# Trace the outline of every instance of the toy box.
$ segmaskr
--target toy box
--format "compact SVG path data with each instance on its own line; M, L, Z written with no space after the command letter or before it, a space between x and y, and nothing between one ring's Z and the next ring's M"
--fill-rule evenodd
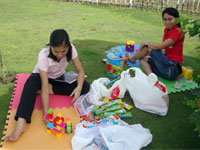
M120 53L116 55L117 54L112 53L108 53L106 57L106 61L107 75L113 78L114 78L120 75L123 70L123 67L125 59Z

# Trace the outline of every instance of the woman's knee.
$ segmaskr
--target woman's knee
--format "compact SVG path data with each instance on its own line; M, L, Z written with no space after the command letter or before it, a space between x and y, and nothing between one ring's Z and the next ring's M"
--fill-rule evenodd
M25 86L31 87L35 86L33 87L41 87L41 82L40 75L35 73L36 74L31 74L31 75L27 80L25 84Z

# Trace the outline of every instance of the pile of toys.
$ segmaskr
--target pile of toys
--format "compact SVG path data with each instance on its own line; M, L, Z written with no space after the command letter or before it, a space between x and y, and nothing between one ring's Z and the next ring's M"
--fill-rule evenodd
M127 118L132 117L132 113L127 111L131 109L134 107L130 105L125 102L122 102L122 99L117 99L113 100L108 97L106 97L102 99L102 103L103 102L105 103L97 106L95 106L90 115L93 119L97 120L105 118L112 115L114 116L118 116L120 118Z
M119 120L120 121L119 117L115 116L110 116L105 118L104 118L98 121L94 122L83 121L82 123L82 127L84 128L88 128L101 127L111 125L119 125L120 124Z
M54 118L53 110L51 109L49 109L47 115L46 114L45 119L46 119L50 122L47 125L47 133L51 134L52 132L56 134L57 137L61 137L62 136L62 132L65 127L65 133L72 133L73 129L72 128L72 124L69 117L68 119L67 117L66 122L65 124L64 120L64 116L63 118L61 113L58 113L56 117Z

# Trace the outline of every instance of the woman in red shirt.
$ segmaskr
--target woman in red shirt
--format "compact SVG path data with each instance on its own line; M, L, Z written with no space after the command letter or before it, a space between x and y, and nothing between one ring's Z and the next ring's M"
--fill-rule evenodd
M157 75L169 80L173 80L177 78L180 73L182 73L181 65L183 60L183 50L184 36L182 36L183 31L180 31L179 27L181 26L180 23L176 24L176 18L179 18L179 14L177 10L174 8L167 8L163 11L162 16L163 22L165 26L163 39L162 43L154 43L146 41L147 42L142 42L140 45L139 51L133 56L132 55L128 53L126 54L130 61L134 62L138 59L140 59L140 63L143 69L147 74L154 73ZM164 53L160 50L164 49L165 51ZM146 55L150 52L150 56Z

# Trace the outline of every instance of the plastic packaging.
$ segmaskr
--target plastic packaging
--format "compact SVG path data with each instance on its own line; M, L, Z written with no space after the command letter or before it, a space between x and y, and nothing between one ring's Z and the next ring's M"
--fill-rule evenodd
M88 94L80 96L78 100L74 103L74 107L77 113L81 116L88 116L89 114L95 106L92 102L90 95L91 94Z

